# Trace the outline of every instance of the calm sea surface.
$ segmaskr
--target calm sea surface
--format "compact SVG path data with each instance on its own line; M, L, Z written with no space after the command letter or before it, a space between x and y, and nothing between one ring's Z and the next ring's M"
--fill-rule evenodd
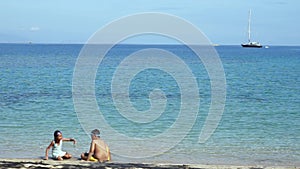
M111 49L100 64L95 81L95 92L98 105L108 124L121 134L142 139L152 137L158 134L162 134L176 122L182 99L176 79L164 71L156 69L147 69L135 75L131 82L129 89L131 105L140 111L150 109L149 94L152 90L159 88L164 92L166 100L166 106L159 118L147 123L139 123L133 122L123 117L115 106L111 94L111 83L114 72L123 59L129 55L142 49L157 48L171 52L179 57L189 66L199 86L200 104L199 112L189 133L174 147L168 151L150 158L133 159L120 156L111 148L113 160L117 162L131 161L215 164L262 164L285 165L300 165L300 47L296 46L287 47L275 46L259 49L246 49L239 46L220 46L216 47L224 68L226 79L226 98L225 109L221 120L213 135L204 143L198 143L198 139L210 106L210 81L205 68L197 56L185 46L173 45L119 45ZM88 150L90 139L80 124L74 106L72 92L72 82L75 63L83 45L0 44L0 158L40 158L44 156L45 149L53 138L53 132L58 129L62 131L64 137L73 137L77 139L78 144L64 143L64 149L71 153L75 157L79 157L80 153ZM105 128L101 128L103 139L112 147L114 143ZM131 148L125 144L120 147L130 153ZM147 151L150 147L142 147L140 151ZM176 65L169 66L176 69ZM153 146L158 146L156 142Z

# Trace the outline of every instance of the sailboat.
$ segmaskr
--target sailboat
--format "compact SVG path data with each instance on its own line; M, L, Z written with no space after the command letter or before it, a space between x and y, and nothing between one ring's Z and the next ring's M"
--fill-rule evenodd
M251 10L249 10L248 26L248 43L241 44L243 48L244 47L256 48L260 48L263 46L258 42L252 42L251 39L251 32L250 28L251 24L250 21L251 23Z

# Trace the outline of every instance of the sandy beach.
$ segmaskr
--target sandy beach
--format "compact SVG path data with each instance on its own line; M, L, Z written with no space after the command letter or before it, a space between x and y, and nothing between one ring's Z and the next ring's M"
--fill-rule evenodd
M300 169L300 167L292 166L254 166L256 165L250 166L246 166L216 165L212 165L190 164L174 164L162 163L158 164L142 163L115 163L113 162L105 163L89 162L83 161L73 158L73 159L62 161L47 160L37 159L0 159L0 169L27 168L38 169L45 168L64 168L68 169L75 168L83 169L88 168L105 168L110 169L108 168L139 169L137 168L161 169L165 168L172 169L186 169L190 168L197 169Z

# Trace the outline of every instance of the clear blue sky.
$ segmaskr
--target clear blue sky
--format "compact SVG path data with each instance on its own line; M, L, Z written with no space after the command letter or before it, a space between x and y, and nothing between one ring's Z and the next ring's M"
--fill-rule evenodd
M51 0L47 1L35 0L0 0L0 42L26 42L31 41L35 43L85 43L93 33L108 23L121 17L136 13L147 12L162 12L178 16L187 20L195 25L209 38L212 43L223 44L239 44L247 40L247 26L248 10L252 8L252 40L257 41L265 45L300 45L300 0L253 0L249 1L239 0L149 0L89 0L85 1L69 0Z

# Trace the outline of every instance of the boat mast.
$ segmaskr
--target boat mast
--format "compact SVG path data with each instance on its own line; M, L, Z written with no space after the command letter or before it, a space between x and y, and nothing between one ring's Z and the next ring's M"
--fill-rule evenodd
M250 39L251 33L250 28L251 14L251 8L249 11L248 24L248 41L250 44L251 41L251 37Z

